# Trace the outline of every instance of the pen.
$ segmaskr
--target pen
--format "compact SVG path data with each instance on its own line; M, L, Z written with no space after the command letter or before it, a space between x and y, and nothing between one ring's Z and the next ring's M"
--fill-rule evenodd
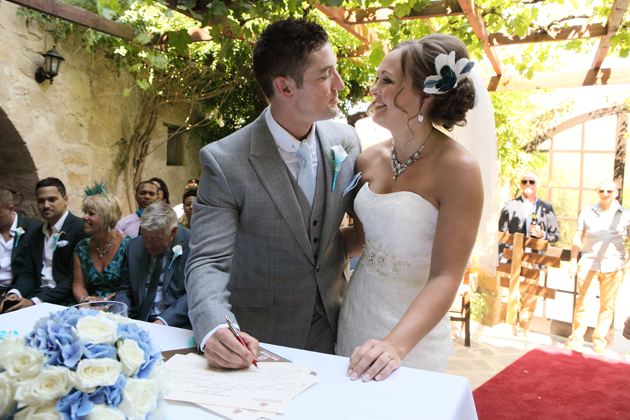
M234 326L230 319L225 314L225 318L227 322L229 328L235 337L241 344L247 348L249 348L247 346ZM255 358L254 359L252 363L258 368L257 362Z

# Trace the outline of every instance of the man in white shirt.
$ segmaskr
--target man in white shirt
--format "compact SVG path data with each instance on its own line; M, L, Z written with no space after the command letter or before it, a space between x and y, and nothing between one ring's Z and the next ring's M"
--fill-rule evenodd
M135 199L138 205L138 210L120 219L117 224L115 230L125 235L133 237L138 237L140 232L140 218L145 208L158 200L158 187L151 181L143 181L137 185L136 190Z
M619 286L623 280L626 263L625 243L630 233L630 211L617 202L618 191L616 183L611 180L604 180L598 187L599 202L581 209L579 216L571 252L571 265L569 276L572 280L577 273L577 296L573 320L573 328L568 349L579 350L584 344L583 336L587 328L586 312L596 290L593 286L595 278L599 283L600 309L596 328L592 335L592 339L595 353L604 354L606 350L606 336L612 323ZM581 248L582 254L578 264L577 258Z
M82 220L70 213L67 209L68 199L64 185L58 178L46 178L36 183L36 199L41 216L46 220L41 229L37 229L26 245L24 251L26 253L24 267L0 306L0 312L10 312L44 302L66 305L73 302L72 292L73 270L73 251L77 243L85 237Z
M24 249L26 244L36 229L41 229L42 223L19 215L15 211L12 191L0 187L0 302L4 297L14 280L18 278L24 264L25 254Z

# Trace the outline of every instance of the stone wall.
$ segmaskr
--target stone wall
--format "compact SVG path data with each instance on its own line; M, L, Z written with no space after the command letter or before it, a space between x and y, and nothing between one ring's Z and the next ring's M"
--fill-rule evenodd
M123 98L122 91L135 83L130 75L117 69L100 51L90 54L80 47L80 37L72 36L57 43L56 48L65 59L60 68L60 72L51 85L48 80L38 85L34 76L36 69L44 64L41 54L53 48L53 37L34 22L27 24L25 19L16 15L17 5L0 1L0 185L22 191L27 198L17 210L32 216L35 209L32 190L37 179L53 176L62 180L66 185L70 199L69 209L79 215L84 186L100 179L109 180L112 189L116 184L116 193L125 205L125 214L135 209L135 202L130 207L117 173L115 161L119 150L118 141L128 138L141 101L139 92ZM158 123L154 142L143 171L143 179L157 176L165 180L173 191L174 205L179 202L187 179L199 177L198 146L187 144L184 166L166 166L166 124L179 125L184 121L184 112L180 110L168 110ZM7 135L6 127L13 127L14 135Z

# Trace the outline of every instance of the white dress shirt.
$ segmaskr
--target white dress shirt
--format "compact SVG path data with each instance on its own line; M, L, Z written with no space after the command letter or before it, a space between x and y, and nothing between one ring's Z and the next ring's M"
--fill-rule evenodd
M11 263L12 252L14 244L15 232L17 228L18 218L17 214L13 211L14 221L9 230L10 237L8 241L4 241L4 236L0 235L0 285L5 287L10 285L13 279Z
M270 107L266 107L265 117L267 125L277 146L279 154L296 181L298 181L299 159L297 152L301 142L295 138L276 122L272 115ZM316 133L316 122L314 122L310 131L307 136L303 141L309 141L313 142L312 154L313 172L313 178L317 180L318 154L319 142ZM202 343L198 343L202 352L208 339L220 328L228 328L228 324L220 324L204 336ZM233 322L235 328L240 329L237 323Z
M63 225L69 213L68 209L52 228L52 232L49 231L49 225L47 221L43 224L42 229L44 236L44 252L42 261L43 265L41 273L41 283L42 287L52 288L56 287L56 283L53 277L53 265L52 267L54 253L56 242L54 239L54 234L60 233ZM21 293L16 289L12 289L7 294L13 293L21 297ZM30 299L36 304L42 303L40 299L36 297ZM61 237L59 241L64 240Z

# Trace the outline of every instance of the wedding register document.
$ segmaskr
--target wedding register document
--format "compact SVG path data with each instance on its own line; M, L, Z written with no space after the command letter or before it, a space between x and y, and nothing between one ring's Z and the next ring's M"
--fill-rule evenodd
M176 354L165 363L173 378L173 389L165 398L169 400L194 403L213 411L225 411L225 407L233 409L261 411L271 413L284 413L293 398L316 382L316 376L312 375L306 363L259 363L259 368L252 366L246 369L238 370L216 369L208 367L205 356L191 353L187 355Z

